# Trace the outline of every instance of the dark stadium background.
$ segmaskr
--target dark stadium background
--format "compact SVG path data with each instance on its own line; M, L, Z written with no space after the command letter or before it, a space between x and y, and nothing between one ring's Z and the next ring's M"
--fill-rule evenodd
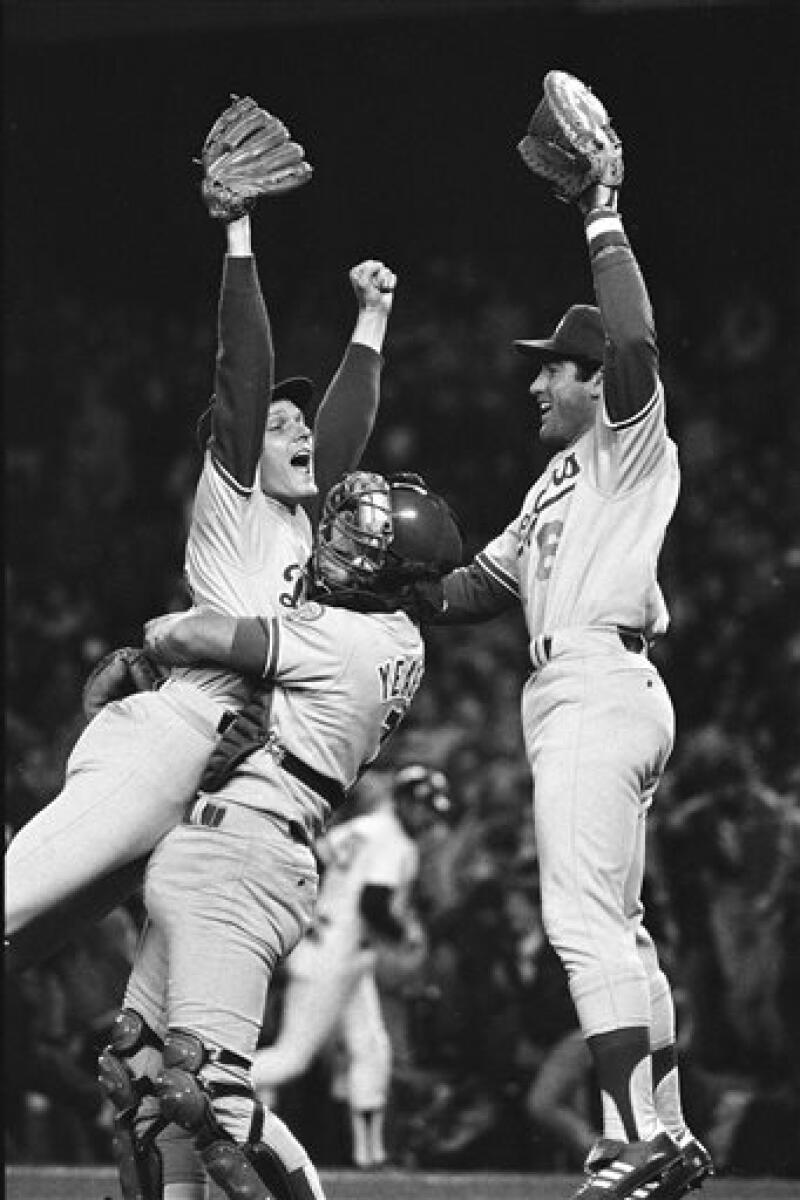
M709 790L730 746L752 749L764 783L797 805L800 528L798 377L798 4L712 0L269 0L220 3L3 0L3 315L6 568L7 831L58 788L58 771L78 727L80 682L101 649L137 639L142 621L170 603L180 545L179 484L168 494L163 484L208 396L222 237L201 206L194 155L230 92L250 94L285 119L316 169L310 186L257 210L254 243L275 329L279 371L328 380L354 315L345 272L362 257L382 257L401 281L386 345L385 398L375 440L382 455L404 417L421 431L414 460L463 512L473 549L517 513L523 490L541 464L524 398L528 375L509 349L511 337L541 334L572 301L591 297L585 250L575 212L552 201L524 170L515 151L547 70L559 66L588 81L608 105L627 152L622 210L653 298L670 382L671 424L685 458L684 490L662 563L674 622L660 662L676 702L679 740L667 802L686 799L703 765ZM76 414L92 386L126 424L130 457L117 500L105 502L103 472L94 497L73 491ZM433 700L419 705L420 721L448 710L486 665L481 645L449 634L431 647ZM788 1106L764 1107L750 1130L743 1171L757 1175L798 1173L796 1137L780 1124L798 1113L796 1090ZM523 324L499 323L490 363L468 339L488 302ZM143 380L147 329L164 389L139 395L137 374L125 378L128 352ZM784 851L766 835L756 846L757 867L768 877ZM796 901L786 992L800 998ZM514 669L524 672L524 639L518 630L485 654L523 647ZM722 750L702 740L707 719L726 731ZM179 376L189 338L198 338L192 372Z
M217 248L197 198L191 157L229 92L250 93L285 117L317 169L312 188L276 207L285 264L314 271L347 262L373 245L403 272L421 255L475 246L537 288L536 251L556 238L569 263L582 254L566 210L538 200L513 150L547 69L555 64L588 79L608 104L628 150L629 174L623 204L649 275L657 287L662 273L697 278L699 303L709 303L735 269L796 284L796 194L792 183L798 94L796 6L765 3L550 2L416 3L400 0L232 3L13 3L5 2L4 160L6 304L22 283L154 296L165 281L191 298L216 268Z

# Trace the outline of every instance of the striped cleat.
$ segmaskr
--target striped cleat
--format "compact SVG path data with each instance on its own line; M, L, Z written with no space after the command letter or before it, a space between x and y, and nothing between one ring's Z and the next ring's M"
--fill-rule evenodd
M681 1139L675 1139L681 1151L681 1163L669 1171L668 1177L661 1182L661 1189L657 1194L657 1200L677 1200L693 1189L699 1188L705 1179L714 1174L714 1166L710 1154L700 1141L687 1131ZM625 1142L605 1138L601 1138L591 1150L584 1164L584 1171L590 1176L611 1163L626 1146Z
M676 1190L671 1187L673 1176L682 1167L683 1153L677 1143L665 1132L650 1140L627 1143L601 1139L587 1157L585 1167L588 1177L571 1200L671 1200L684 1194L691 1185L679 1182Z
M662 1186L663 1190L656 1193L658 1200L678 1200L692 1190L700 1187L704 1179L714 1174L713 1162L708 1151L696 1138L687 1133L685 1137L677 1141L681 1151L681 1164L669 1173Z

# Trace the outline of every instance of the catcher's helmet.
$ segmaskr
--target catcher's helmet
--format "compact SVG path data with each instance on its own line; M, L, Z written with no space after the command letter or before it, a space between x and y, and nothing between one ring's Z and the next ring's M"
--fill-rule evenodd
M451 806L448 780L443 771L421 764L415 763L400 767L395 774L393 784L393 794L395 802L401 804L408 801L416 802L427 806L436 813L445 814L450 811Z
M389 478L369 472L352 472L331 488L325 501L312 557L314 582L332 591L352 589L388 596L415 582L438 579L461 562L463 551L462 537L453 513L443 499L431 491L419 475L400 475Z

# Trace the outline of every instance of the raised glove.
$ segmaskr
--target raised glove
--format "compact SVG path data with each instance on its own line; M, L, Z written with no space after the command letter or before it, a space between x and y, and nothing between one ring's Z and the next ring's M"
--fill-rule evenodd
M300 186L310 179L313 170L305 160L303 147L291 140L286 126L277 118L262 108L250 97L239 98L232 94L232 103L215 122L205 140L200 161L204 175L200 192L212 218L229 222L249 211L260 197L284 193Z
M543 80L543 97L531 117L527 132L518 145L518 150L527 167L550 185L557 198L568 203L577 202L586 191L597 184L616 189L621 185L624 171L621 141L612 128L606 108L584 83L566 72L553 70Z
M206 793L219 791L239 766L252 754L270 742L271 690L260 693L238 712L219 739L207 762L199 784L199 791Z
M141 648L123 647L111 651L98 661L89 675L83 688L82 703L84 714L90 721L107 704L138 692L152 690L164 679L164 672Z

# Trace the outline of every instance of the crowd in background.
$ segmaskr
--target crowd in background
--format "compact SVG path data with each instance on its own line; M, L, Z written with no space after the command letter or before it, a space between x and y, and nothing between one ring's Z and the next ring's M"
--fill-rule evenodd
M689 297L655 293L671 431L682 454L683 493L664 548L661 577L673 619L669 637L653 651L678 711L677 747L653 807L646 897L650 921L678 996L686 1109L723 1168L800 1176L796 1131L800 1123L800 473L796 351L781 297L738 281L687 333ZM441 766L450 778L454 811L424 842L417 902L429 945L422 958L384 951L379 975L396 1054L390 1137L394 1162L405 1165L523 1169L577 1167L599 1117L564 978L541 933L528 776L517 707L528 661L522 618L513 615L478 627L431 632L427 677L389 757ZM184 603L180 563L187 514L200 461L193 425L208 400L215 343L213 309L192 314L39 297L35 324L20 297L6 336L6 839L59 790L66 755L83 725L79 694L88 669L110 646L138 643L145 618ZM470 551L477 550L512 518L541 466L524 365L510 349L513 338L542 334L575 295L575 279L561 279L562 293L521 298L474 263L435 261L397 302L387 341L382 410L366 463L375 470L420 470L462 516ZM110 1117L95 1083L94 1059L119 1000L142 912L136 898L53 960L7 985L5 1149L11 1161L108 1161ZM324 382L336 363L345 296L325 282L277 320L278 358ZM283 1097L285 1109L323 1165L341 1160L333 1057Z

